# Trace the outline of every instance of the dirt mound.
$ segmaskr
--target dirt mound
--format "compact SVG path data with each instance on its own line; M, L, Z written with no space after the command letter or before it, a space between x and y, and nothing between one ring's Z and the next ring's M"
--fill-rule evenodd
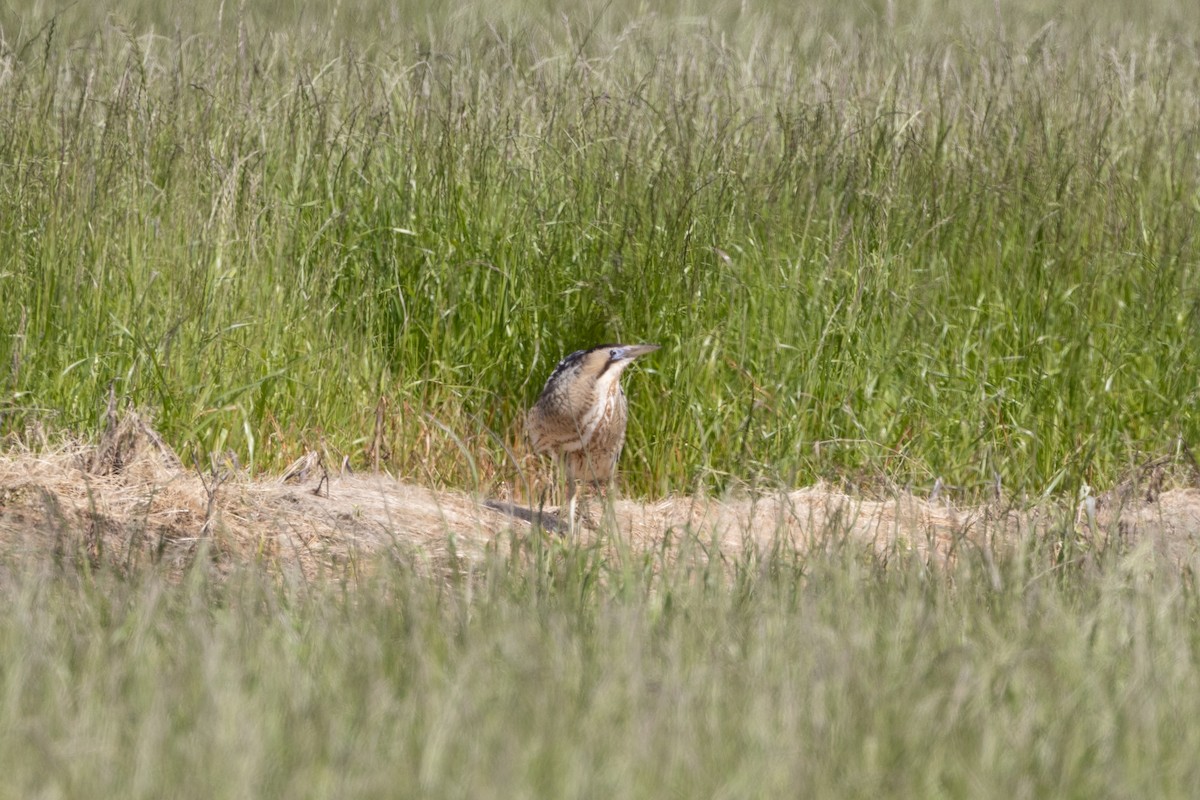
M130 413L110 423L99 444L0 453L0 548L10 555L78 559L130 568L156 561L181 569L203 552L220 566L259 561L309 575L340 573L381 553L404 549L435 567L482 557L489 548L507 548L514 535L561 535L561 521L552 514L455 491L437 492L377 474L332 473L311 453L277 479L251 480L233 463L189 470L142 418ZM981 507L959 508L906 495L879 500L856 498L821 485L790 492L737 498L678 497L647 503L619 499L600 527L636 548L658 548L689 533L704 558L733 555L749 547L792 547L799 551L847 543L881 554L911 552L940 563L952 559L961 547L1006 548L1031 535L1063 535L1063 510ZM1153 497L1107 497L1080 504L1075 526L1082 541L1100 545L1118 538L1124 545L1145 542L1178 564L1192 560L1200 543L1200 490L1176 488ZM576 534L589 541L600 536L593 526Z

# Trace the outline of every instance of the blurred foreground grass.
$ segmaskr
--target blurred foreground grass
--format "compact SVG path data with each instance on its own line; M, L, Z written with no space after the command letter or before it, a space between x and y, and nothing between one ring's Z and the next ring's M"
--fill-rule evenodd
M674 549L701 546L686 538L662 551L603 561L587 548L517 543L517 553L437 578L419 575L402 557L359 580L288 581L250 568L228 580L206 573L203 558L184 582L20 569L0 582L0 755L5 797L629 797L1194 797L1200 784L1200 622L1194 571L1160 569L1142 552L1068 567L1035 550L994 564L970 551L948 572L898 556L888 564L849 551L802 559L781 552L739 557L708 568L673 564Z

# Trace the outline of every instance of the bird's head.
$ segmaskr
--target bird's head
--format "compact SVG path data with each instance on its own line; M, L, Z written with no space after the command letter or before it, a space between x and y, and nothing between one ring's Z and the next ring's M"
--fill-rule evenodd
M609 361L614 362L628 362L640 356L660 349L660 346L655 344L645 344L623 345L603 345L596 349L606 350Z
M599 379L602 375L610 374L619 375L635 358L659 349L660 345L648 344L607 344L594 347L584 353L582 366L583 371Z

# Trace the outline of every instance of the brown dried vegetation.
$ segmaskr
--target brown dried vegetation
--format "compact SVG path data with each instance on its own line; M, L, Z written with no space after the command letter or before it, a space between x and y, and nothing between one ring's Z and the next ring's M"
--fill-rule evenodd
M179 572L201 555L222 568L254 562L312 577L362 569L376 556L405 551L435 572L484 557L490 548L507 549L518 536L557 535L558 518L515 504L406 484L380 473L360 474L329 468L316 453L307 454L276 479L252 479L234 463L211 462L206 469L188 468L140 414L129 412L120 416L110 413L106 432L97 444L69 443L35 449L13 445L0 455L0 544L9 554L24 558L84 561L128 570L153 562ZM878 499L857 498L824 484L778 494L747 495L739 498L673 497L652 502L617 500L598 529L619 534L605 539L595 528L581 532L586 541L644 551L659 548L702 559L734 556L749 548L793 547L797 552L846 543L881 557L911 553L931 562L945 563L968 546L990 554L1037 536L1061 540L1069 533L1085 553L1115 542L1128 548L1144 542L1176 564L1194 557L1200 537L1200 490L1184 487L1163 490L1156 475L1147 486L1133 481L1078 507L1071 525L1062 505L957 507L899 492Z

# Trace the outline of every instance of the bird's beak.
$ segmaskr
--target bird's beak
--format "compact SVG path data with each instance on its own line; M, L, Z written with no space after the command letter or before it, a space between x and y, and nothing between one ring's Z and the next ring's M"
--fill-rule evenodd
M660 349L660 346L655 344L639 344L635 345L630 345L622 346L619 350L619 360L631 360L637 357Z

